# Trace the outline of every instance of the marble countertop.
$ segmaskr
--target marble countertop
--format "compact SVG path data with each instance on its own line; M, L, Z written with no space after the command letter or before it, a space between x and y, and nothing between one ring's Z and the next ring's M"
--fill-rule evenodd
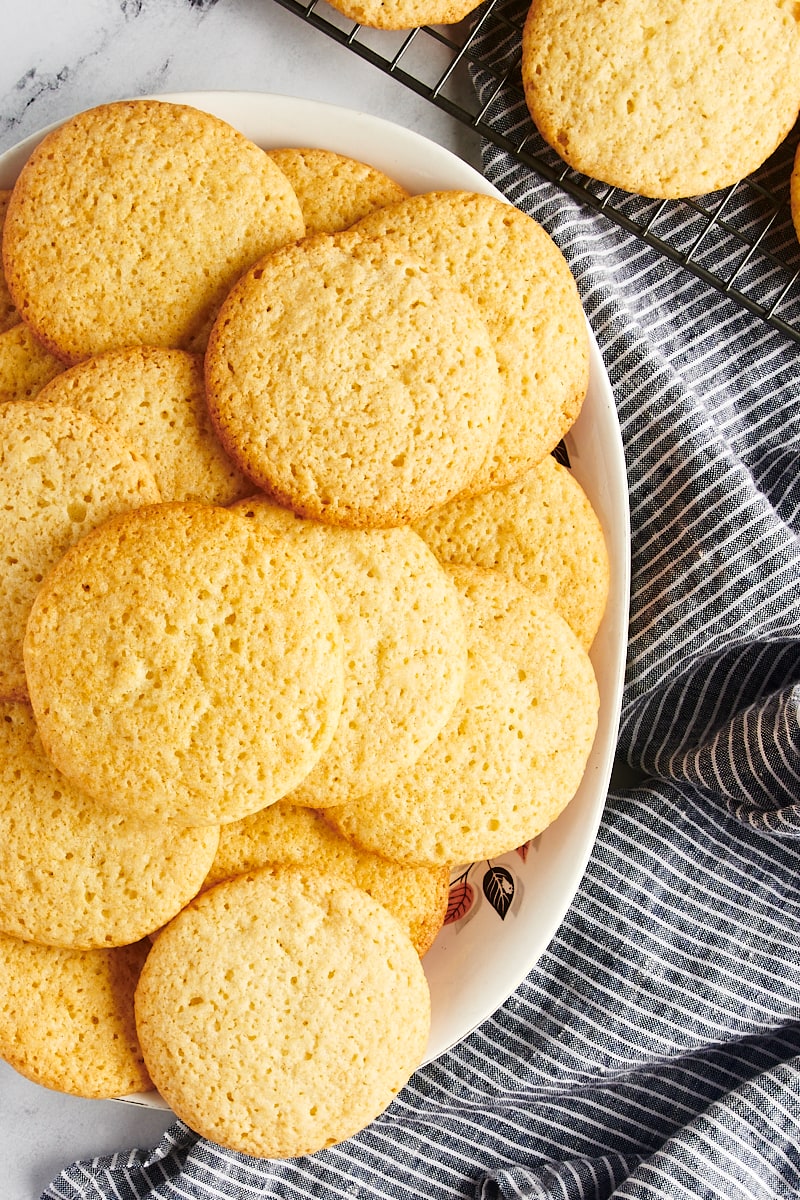
M126 96L165 92L224 89L270 92L329 102L384 117L437 141L476 166L480 160L477 139L470 131L423 99L269 0L68 0L0 1L0 153L46 125L92 105ZM61 1168L77 1158L88 1158L134 1147L152 1147L173 1118L170 1114L110 1101L88 1101L51 1092L24 1079L0 1062L0 1159L3 1163L2 1200L35 1200Z

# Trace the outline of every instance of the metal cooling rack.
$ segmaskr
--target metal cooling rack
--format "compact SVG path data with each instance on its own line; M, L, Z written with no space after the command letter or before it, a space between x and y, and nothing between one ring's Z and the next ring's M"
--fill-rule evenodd
M275 0L286 9L443 110L589 208L600 213L800 343L800 246L789 208L789 183L797 141L797 129L755 174L725 190L705 196L675 201L646 200L573 171L543 142L528 115L520 75L520 38L527 7L525 0L488 0L469 20L453 26L426 26L398 33L365 28L340 15L323 0ZM497 97L503 92L503 115Z

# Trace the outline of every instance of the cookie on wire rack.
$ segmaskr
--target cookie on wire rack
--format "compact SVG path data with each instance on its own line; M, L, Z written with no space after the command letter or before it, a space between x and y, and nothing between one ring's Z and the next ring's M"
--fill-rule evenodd
M333 0L333 7L344 16L367 27L388 30L404 30L416 28L423 25L452 24L459 22L478 6L479 0Z
M767 0L732 3L728 0L623 0L600 4L592 0L532 0L522 35L522 76L528 110L544 139L574 169L612 185L647 197L672 199L703 194L734 184L760 166L793 128L800 104L800 30L792 8Z

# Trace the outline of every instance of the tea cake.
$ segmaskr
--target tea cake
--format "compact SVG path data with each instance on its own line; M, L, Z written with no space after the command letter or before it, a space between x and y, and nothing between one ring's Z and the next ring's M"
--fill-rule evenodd
M151 1090L152 1085L144 1063L135 1028L134 991L149 948L147 942L109 949L77 950L40 945L0 934L0 1056L25 1077L50 1089L90 1099L113 1098Z
M252 486L223 451L215 435L205 404L202 356L175 349L139 346L98 355L62 372L38 394L42 402L65 404L86 412L114 429L149 463L163 500L196 500L225 505L252 493Z
M88 799L61 774L44 753L29 704L0 701L0 930L7 934L44 944L84 949L131 944L168 922L200 889L215 858L219 838L218 827L170 830L168 837L160 824L110 812Z
M365 891L394 915L407 931L419 955L426 954L443 923L448 902L449 868L409 867L357 847L339 834L321 812L296 805L284 800L244 819L221 827L218 851L203 887L270 864L300 866L335 875Z
M513 483L478 496L458 498L427 515L414 527L443 562L468 564L495 569L512 576L538 594L565 618L585 648L591 645L605 610L610 582L610 566L601 524L580 484L567 468L548 455L540 464Z
M460 492L479 467L495 438L500 389L498 368L487 330L476 308L418 259L379 240L352 240L350 233L313 236L264 258L232 289L213 328L206 357L207 402L223 446L257 486L301 515L351 527L385 527L405 523Z
M110 520L74 545L47 575L38 592L27 625L24 654L30 697L45 750L59 769L89 796L112 809L187 825L216 824L236 820L273 802L298 785L330 743L341 711L343 670L340 632L327 595L298 554L222 507L170 502L144 508Z
M161 1095L189 1128L221 1145L257 1157L284 1158L308 1154L343 1141L367 1125L386 1108L422 1060L429 1032L430 1002L427 984L417 952L396 919L364 892L334 877L289 867L263 869L220 884L199 896L160 933L143 968L135 999L137 1029L146 1064Z
M376 209L404 198L409 194L404 187L373 166L329 150L308 148L282 148L268 151L269 156L288 178L300 205L307 234L341 232Z
M4 332L20 322L20 317L11 299L2 269L0 267L0 333ZM5 216L11 192L7 189L0 189L0 243L2 239L2 232L5 221Z
M36 338L28 327L20 322L0 334L0 403L35 398L44 387L64 369L64 364L47 350Z
M460 290L464 300L476 305L488 329L500 371L503 395L498 436L479 472L465 486L470 495L513 481L536 464L555 447L579 414L588 385L589 338L577 288L564 256L542 226L520 210L492 196L460 191L422 193L380 210L356 223L350 235L383 239L389 246L416 256Z
M77 539L112 515L159 501L160 496L149 466L112 430L85 414L66 407L57 408L35 401L15 401L0 406L0 544L3 556L3 571L0 577L0 697L24 699L28 695L21 645L31 604L46 572Z
M146 343L200 351L219 304L240 274L266 252L305 233L301 212L288 180L262 150L225 121L187 105L149 99L134 99L100 105L74 116L46 136L26 161L14 186L8 208L3 241L3 263L8 289L19 313L49 350L66 362L75 363L105 350Z
M532 0L522 38L522 77L528 109L543 138L575 170L632 192L655 198L693 197L732 185L762 164L792 129L800 106L800 32L794 11L771 0L749 0L744 4L721 0L622 0L598 5L592 0Z
M467 653L464 623L457 589L423 540L412 529L354 530L300 518L262 496L238 503L233 510L277 537L290 540L318 576L332 604L342 636L345 679L342 712L332 741L322 758L290 796L293 802L323 808L375 788L415 762L448 720L462 692L466 671Z
M469 862L497 856L537 836L558 816L578 788L594 738L599 704L597 686L590 659L564 620L525 586L497 572L463 566L450 568L464 598L470 662L463 699L447 726L414 767L383 788L325 812L342 834L359 844L402 862L436 864Z

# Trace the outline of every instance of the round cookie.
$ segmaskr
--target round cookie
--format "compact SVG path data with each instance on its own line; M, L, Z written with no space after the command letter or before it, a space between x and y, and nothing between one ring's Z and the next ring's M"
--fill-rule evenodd
M160 1093L181 1119L196 1132L224 1146L258 1157L283 1158L308 1154L344 1140L366 1126L385 1109L422 1060L429 1032L430 1004L427 984L417 953L396 919L364 892L336 878L278 866L238 877L200 895L159 934L142 972L135 999L137 1028L147 1066Z
M328 150L303 148L284 148L268 151L269 156L287 177L297 197L303 215L307 235L318 233L332 234L344 230L376 209L405 198L408 194L407 190L375 167Z
M102 105L76 115L45 137L26 162L13 189L3 238L3 261L9 292L23 319L53 353L71 364L111 348L146 344L201 350L217 308L235 279L261 255L305 233L299 206L287 179L262 150L221 119L185 105L138 98Z
M20 316L10 296L2 269L0 267L0 333L4 332L20 322ZM0 242L10 195L10 190L2 189L0 193Z
M135 1031L134 991L150 945L146 942L112 949L74 950L29 943L0 933L0 1056L24 1077L51 1089L90 1099L112 1098L151 1090L151 1085Z
M460 21L477 7L479 0L335 0L333 7L346 17L364 26L387 30L406 30L424 25L443 24L453 24Z
M438 864L466 862L496 857L539 835L559 814L578 788L594 738L599 700L591 662L564 620L524 586L496 572L463 566L450 568L464 598L471 663L463 699L437 740L411 770L385 787L326 812L345 837L401 862Z
M795 153L792 172L790 179L790 206L792 221L794 226L795 232L800 240L800 145Z
M172 830L166 838L163 826L106 811L78 791L45 756L30 707L24 703L0 702L0 932L48 945L85 949L121 945L138 941L170 920L200 889L213 862L219 839L218 827Z
M238 503L233 509L275 537L289 539L317 574L333 606L342 635L345 670L342 711L333 740L318 763L289 797L294 802L322 809L372 789L413 764L447 722L463 690L467 658L466 637L458 592L432 552L412 529L354 530L305 520L262 496Z
M163 500L196 500L225 505L252 493L252 485L237 469L218 443L206 408L202 358L180 350L140 346L101 354L62 372L38 394L41 401L61 403L85 412L110 426L149 462Z
M355 846L340 835L320 812L281 801L238 822L222 826L218 851L206 881L206 887L269 864L302 866L339 877L363 890L395 916L408 933L419 955L425 955L443 924L448 902L449 869L406 866Z
M44 574L77 539L110 516L139 506L157 502L161 498L149 467L114 432L85 414L32 401L18 401L0 406L0 543L4 560L0 588L0 697L23 699L28 695L21 647L29 610Z
M476 309L418 260L379 241L355 240L347 233L312 237L267 256L237 284L223 306L210 338L205 362L208 405L224 447L260 488L302 515L353 527L383 527L407 522L459 492L479 467L495 438L500 389L498 369L488 333Z
M341 709L343 668L339 629L326 595L299 555L225 509L208 505L170 503L140 509L107 522L70 549L43 581L28 621L24 652L31 701L47 755L78 787L107 807L190 825L225 823L267 806L298 785L331 742Z
M601 5L590 0L532 0L522 39L522 75L528 109L542 136L572 168L629 191L657 198L689 197L732 185L762 164L793 127L800 102L800 33L794 13L771 0L750 0L744 5L722 0L619 0Z
M608 555L602 528L585 492L569 470L548 455L538 466L513 483L475 497L457 498L426 516L414 528L443 562L469 564L502 571L537 593L564 617L587 650L594 638L606 607L610 577Z
M46 385L64 369L64 364L41 345L26 325L18 323L0 334L0 403L34 398Z
M488 195L456 191L426 193L376 212L354 225L351 236L383 238L390 246L416 256L453 283L478 308L490 334L502 380L503 396L498 436L485 462L465 489L472 495L518 478L552 451L578 416L588 385L589 353L588 331L575 282L560 250L537 222L516 208Z

